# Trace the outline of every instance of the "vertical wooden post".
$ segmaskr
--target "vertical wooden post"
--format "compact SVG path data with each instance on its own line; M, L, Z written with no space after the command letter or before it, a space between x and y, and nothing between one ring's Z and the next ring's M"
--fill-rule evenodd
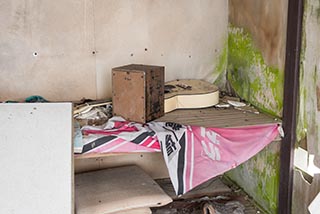
M283 124L285 135L282 141L280 156L280 176L279 197L278 214L291 214L292 202L293 178L293 168L294 148L296 141L296 129L297 107L299 88L299 76L302 29L303 11L304 0L289 0L288 8L287 27L286 53L285 72L284 89Z

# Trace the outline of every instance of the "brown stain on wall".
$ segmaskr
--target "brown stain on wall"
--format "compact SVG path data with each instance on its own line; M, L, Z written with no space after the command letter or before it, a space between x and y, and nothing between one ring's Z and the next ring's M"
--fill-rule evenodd
M261 51L265 60L268 65L277 67L282 70L284 69L285 55L286 26L287 16L287 0L270 0L266 1L246 0L229 0L229 22L233 25L243 28L249 32L253 37L258 49Z

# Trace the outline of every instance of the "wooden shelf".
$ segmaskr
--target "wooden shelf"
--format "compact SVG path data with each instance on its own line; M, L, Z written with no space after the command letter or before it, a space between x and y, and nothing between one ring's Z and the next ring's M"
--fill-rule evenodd
M173 111L168 113L164 116L155 121L174 122L186 125L190 125L208 127L243 127L251 125L267 124L274 123L280 123L281 121L268 115L261 113L257 114L249 112L246 112L232 108L224 109L220 109L212 107L211 108L197 109L183 109Z
M169 122L174 122L186 125L190 125L208 127L243 127L253 125L276 123L280 123L281 121L262 113L256 114L230 108L226 109L206 108L205 109L181 110L175 110L156 120L156 121ZM139 152L137 153L111 153L95 154L75 155L74 162L75 160L75 172L77 173L108 168L129 165L137 165L154 178L168 178L168 172L161 153L160 152L148 153L143 153ZM281 140L278 137L275 141ZM156 164L157 169L153 168Z

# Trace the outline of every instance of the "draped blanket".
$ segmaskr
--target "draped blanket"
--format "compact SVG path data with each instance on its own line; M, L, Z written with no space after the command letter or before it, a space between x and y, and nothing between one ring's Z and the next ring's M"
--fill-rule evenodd
M144 125L132 122L124 121L122 118L114 117L102 128L84 127L83 132L88 135L85 146L83 148L83 153L88 153L97 152L101 153L110 152L156 152L161 150L168 169L171 180L177 195L183 194L204 182L233 168L244 162L256 154L277 137L280 126L278 124L258 125L239 128L208 128L193 126L189 126L168 122L151 122Z

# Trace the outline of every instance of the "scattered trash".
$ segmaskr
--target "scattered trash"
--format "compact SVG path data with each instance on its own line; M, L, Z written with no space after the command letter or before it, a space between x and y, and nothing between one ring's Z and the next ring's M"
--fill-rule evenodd
M108 119L112 117L112 109L109 105L108 107L95 107L90 110L85 112L85 113L78 114L75 118L80 124L82 126L86 125L95 126L99 126L105 124L108 120Z
M215 105L215 107L220 108L229 108L230 106L230 104L222 103L218 103L220 104Z
M242 107L246 106L246 104L242 102L235 101L231 100L227 100L227 104L228 103L233 106L236 107Z
M200 202L213 201L226 200L230 200L230 197L222 195L217 195L219 196L212 197L206 196L196 199L191 200L191 202Z
M222 99L223 102L227 102L228 100L233 101L235 101L240 102L240 98L238 97L227 96L223 96Z
M83 144L84 146L83 142L83 138L80 125L78 121L74 121L74 132L73 136L74 146L74 153L80 153L82 152Z
M225 95L227 96L223 96L220 98L220 102L216 105L213 107L220 109L218 108L224 109L232 107L237 110L243 111L243 113L249 113L260 114L260 112L253 106L244 102L244 101L237 97L233 97L229 96Z
M109 118L113 117L112 112L112 103L113 102L104 100L102 101L92 101L78 105L75 106L73 114L75 119L78 121L81 127L85 125L95 126L99 126L107 122Z
M37 95L33 95L31 96L30 96L26 98L23 100L18 100L20 101L14 100L7 100L2 103L20 103L24 102L29 103L43 103L50 102L41 96Z
M82 104L76 105L73 113L75 118L76 117L80 115L80 114L84 114L89 112L91 110L96 107L103 106L107 107L108 106L112 107L112 102L110 101L92 101L90 102L86 102Z
M244 214L245 206L238 201L230 201L224 204L225 203L219 203L212 201L204 203L203 208L203 214Z
M38 95L32 95L34 96L30 96L25 99L25 102L30 103L39 103L50 102L48 101L42 97Z

